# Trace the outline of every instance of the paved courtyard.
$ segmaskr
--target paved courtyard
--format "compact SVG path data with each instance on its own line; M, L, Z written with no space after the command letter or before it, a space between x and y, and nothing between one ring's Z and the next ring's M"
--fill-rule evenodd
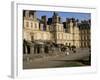
M81 49L76 49L76 53L74 53L71 51L69 51L69 55L67 52L58 54L56 52L54 55L48 54L42 54L43 57L35 58L33 60L33 57L27 61L23 61L23 68L25 69L29 69L44 68L49 68L64 67L70 67L85 66L90 66L91 64L90 58L91 54L89 51L89 49L85 48ZM39 54L36 56L41 56Z

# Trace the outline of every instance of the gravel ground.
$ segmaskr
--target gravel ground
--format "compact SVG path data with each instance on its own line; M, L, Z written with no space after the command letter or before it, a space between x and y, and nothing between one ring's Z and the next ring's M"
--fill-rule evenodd
M88 49L78 49L77 48L76 53L74 53L70 52L69 55L65 54L61 54L52 56L48 56L40 58L34 60L26 61L23 62L23 68L25 69L29 69L44 68L48 68L63 67L71 67L76 66L74 67L79 66L88 66L86 64L82 64L84 63L80 61L82 60L83 61L89 61L89 57L90 53Z

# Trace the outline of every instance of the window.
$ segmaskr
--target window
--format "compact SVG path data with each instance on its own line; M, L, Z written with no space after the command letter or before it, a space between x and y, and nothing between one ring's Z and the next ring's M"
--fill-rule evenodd
M85 34L87 34L87 30L85 30Z
M59 39L62 39L62 35L60 33L59 35Z
M66 46L68 46L68 43L66 43Z
M34 39L34 36L31 36L31 41L35 40Z
M71 43L69 43L69 46L71 46Z
M84 42L84 47L86 47L86 42Z
M56 25L56 30L59 31L59 27L57 26Z
M61 31L63 31L63 26L61 26Z
M86 36L84 36L84 40L86 40Z
M60 39L60 34L58 34L58 39Z
M60 26L58 24L57 30L60 31Z
M35 28L37 28L37 24L35 22Z
M62 39L64 39L63 34L62 35Z
M89 36L86 36L86 41L88 37Z
M84 36L82 36L82 40L84 40Z
M31 21L31 29L33 27L33 23Z
M26 27L29 27L29 22L26 22Z
M46 31L46 25L43 25L43 31Z

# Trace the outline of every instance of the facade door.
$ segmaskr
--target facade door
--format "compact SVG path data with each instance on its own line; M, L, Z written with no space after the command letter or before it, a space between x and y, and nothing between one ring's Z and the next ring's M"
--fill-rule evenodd
M30 53L30 46L27 46L27 51L29 55Z
M42 50L41 46L42 45L37 45L37 53L41 53L41 48Z
M45 48L45 53L48 53L48 49L49 51L48 46L43 47Z

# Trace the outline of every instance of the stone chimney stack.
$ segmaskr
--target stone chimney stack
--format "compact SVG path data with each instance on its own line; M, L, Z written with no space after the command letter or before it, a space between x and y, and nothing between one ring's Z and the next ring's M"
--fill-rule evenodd
M42 16L41 19L45 25L47 25L47 21L46 16Z
M71 18L69 21L70 26L73 26L73 20Z
M78 24L79 20L77 18L75 21L75 25L78 26Z
M59 17L59 23L61 23L61 17Z
M70 25L70 19L68 18L66 18L66 27L68 32L70 32L70 28L69 23Z
M29 10L25 10L25 17L27 17L28 19L29 15Z
M36 13L36 11L33 11L34 15L33 13L34 20L37 20Z
M38 19L36 17L36 11L30 11L29 14L30 18L34 18L32 19L34 20Z
M60 17L58 16L58 12L54 12L53 15L53 23L59 23L60 21Z
M69 24L70 23L70 19L68 18L66 18L66 24Z
M73 25L73 20L72 17L69 21L69 29L70 27L69 32L72 33L73 33L73 29L74 23Z

